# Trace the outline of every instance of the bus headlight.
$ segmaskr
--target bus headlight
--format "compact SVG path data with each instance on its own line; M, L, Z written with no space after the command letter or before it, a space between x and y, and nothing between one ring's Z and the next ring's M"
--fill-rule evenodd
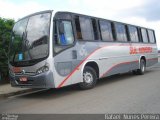
M48 66L44 66L40 68L36 71L36 74L39 74L49 71L49 67Z

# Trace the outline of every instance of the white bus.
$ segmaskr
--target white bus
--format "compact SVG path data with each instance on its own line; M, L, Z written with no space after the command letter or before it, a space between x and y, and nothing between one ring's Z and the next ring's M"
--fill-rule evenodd
M154 30L138 26L128 24L85 15L74 13L61 11L57 12L49 10L50 11L45 11L36 13L23 18L17 21L13 28L11 42L10 46L9 61L9 69L11 85L15 87L42 88L60 88L67 85L78 84L81 89L89 89L94 87L99 79L116 74L123 73L131 71L135 74L143 75L146 69L145 68L153 65L158 62L158 53L155 36Z

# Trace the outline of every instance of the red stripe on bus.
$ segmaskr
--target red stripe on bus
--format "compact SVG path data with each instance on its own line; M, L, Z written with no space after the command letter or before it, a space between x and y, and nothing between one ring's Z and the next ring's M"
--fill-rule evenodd
M105 46L98 48L95 50L90 54L83 60L79 63L77 67L65 78L58 86L57 88L58 88L62 87L65 82L74 74L72 73L75 73L78 68L92 55L97 51L100 49L107 47L118 46L124 46L122 45L126 46L123 44L120 44L116 45ZM131 44L129 45L125 45L127 46L131 46ZM125 63L121 63L119 64L123 64ZM114 67L113 65L112 69ZM137 62L136 60L135 62Z
M94 53L100 49L101 49L106 47L118 46L124 45L125 46L124 44L120 44L118 45L110 45L108 46L108 45L98 48L95 50L90 54L83 60L79 63L77 67L65 78L58 86L57 88L59 88L63 86L63 85L73 74L86 60L92 55L94 54L92 53ZM131 45L126 45L129 46Z
M65 82L72 76L70 75L74 75L73 74L85 61L92 55L97 51L100 49L107 47L115 46L119 46L123 44L119 44L117 45L113 45L107 46L109 45L98 48L95 50L90 54L83 60L79 63L77 67L65 78L58 86L57 88L58 88L62 87ZM127 44L127 46L128 46L128 45ZM129 44L129 46L130 46L130 45Z
M101 47L95 50L90 54L83 60L79 63L77 67L65 78L58 86L57 88L58 88L62 87L64 83L69 79L67 78L70 78L73 73L87 60L91 55L100 49L104 47Z

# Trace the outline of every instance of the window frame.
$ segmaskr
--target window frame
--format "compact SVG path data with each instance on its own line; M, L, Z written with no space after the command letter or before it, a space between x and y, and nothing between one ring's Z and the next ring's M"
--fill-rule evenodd
M75 19L78 18L78 21L80 16L78 15L74 15L73 18L73 25L75 26L73 26L75 33L75 35L74 35L76 39L76 40L81 41L83 41L83 37L82 39L79 39L77 33L77 29ZM79 22L79 28L80 26L80 20ZM80 27L80 33L81 31L81 29ZM82 37L82 33L81 33L81 37Z
M93 29L92 20L91 19L93 18L86 16L79 16L80 27L82 36L82 40L81 38L80 41L89 41L93 42L94 41L98 41L94 39L94 34ZM89 20L91 29L91 33L92 39L88 40L90 39L85 39L84 40L83 35L81 27L82 29L81 24L80 18L84 18Z
M127 25L129 34L130 42L133 43L140 43L141 41L139 35L138 27L133 25ZM138 41L132 41L131 38L130 31L130 27L134 27L136 29L137 33Z
M142 41L141 42L145 44L149 44L150 43L148 35L147 28L140 27L141 39ZM146 32L147 42L144 42L143 37L142 30L145 30Z
M101 19L99 19L98 22L100 35L100 38L102 42L115 42L114 35L113 36L113 32L112 28L113 30L112 25L112 21ZM102 33L101 26L100 22L105 22L109 24L110 24L110 33L109 33L112 37L112 41L111 39L109 40L103 40ZM107 24L107 26L108 26L108 25Z
M58 23L61 21L66 21L71 23L72 30L73 34L73 43L72 44L64 45L58 45L54 44L57 46L72 46L70 45L74 44L75 41L74 32L72 21L73 20L69 20L61 19L57 21L55 22L57 22L56 25L56 29L58 30L58 37L60 40L59 34L60 36L59 29L59 24L57 24Z
M147 30L149 41L150 44L156 44L155 31L150 29L147 29ZM151 42L150 38L149 31L153 33L154 42Z
M76 43L75 34L73 23L72 18L71 20L67 19L54 19L53 22L53 31L52 35L54 36L52 38L53 42L52 40L53 44L52 42L53 46L52 44L53 48L52 46L53 52L53 57L62 52L66 50L66 49L73 48L71 47L75 46ZM57 36L57 40L59 38L59 34L58 29L59 31L58 26L58 22L60 21L67 21L71 22L72 29L73 33L73 43L68 45L57 45L55 41L55 34ZM55 51L55 47L63 47L63 49L57 52ZM57 31L57 33L54 32Z
M98 19L94 17L89 18L91 19L92 29L93 27L93 33L94 39L95 41L99 41L101 39L100 32L99 28ZM95 23L97 31L97 38L99 39L95 39L95 35L93 23L93 20L95 20Z
M115 34L115 39L116 37L115 41L118 42L125 43L129 43L130 42L127 36L126 26L125 28L126 24L118 22L113 22ZM117 31L116 24L119 25L124 26L124 28L125 34L124 33L123 36L124 38L124 34L126 37L126 40L125 41L123 40L118 40L118 36Z

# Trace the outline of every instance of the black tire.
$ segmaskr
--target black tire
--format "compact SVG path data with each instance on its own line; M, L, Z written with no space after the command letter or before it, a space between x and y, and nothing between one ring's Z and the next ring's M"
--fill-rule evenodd
M97 82L97 76L96 72L92 67L88 66L87 65L84 69L83 74L83 81L84 82L80 83L79 84L80 89L84 90L93 88L93 86L94 88Z
M137 70L133 70L132 73L135 75L137 75Z
M140 68L136 70L133 71L133 74L139 75L143 75L145 73L146 67L146 63L144 59L141 59L140 62Z

